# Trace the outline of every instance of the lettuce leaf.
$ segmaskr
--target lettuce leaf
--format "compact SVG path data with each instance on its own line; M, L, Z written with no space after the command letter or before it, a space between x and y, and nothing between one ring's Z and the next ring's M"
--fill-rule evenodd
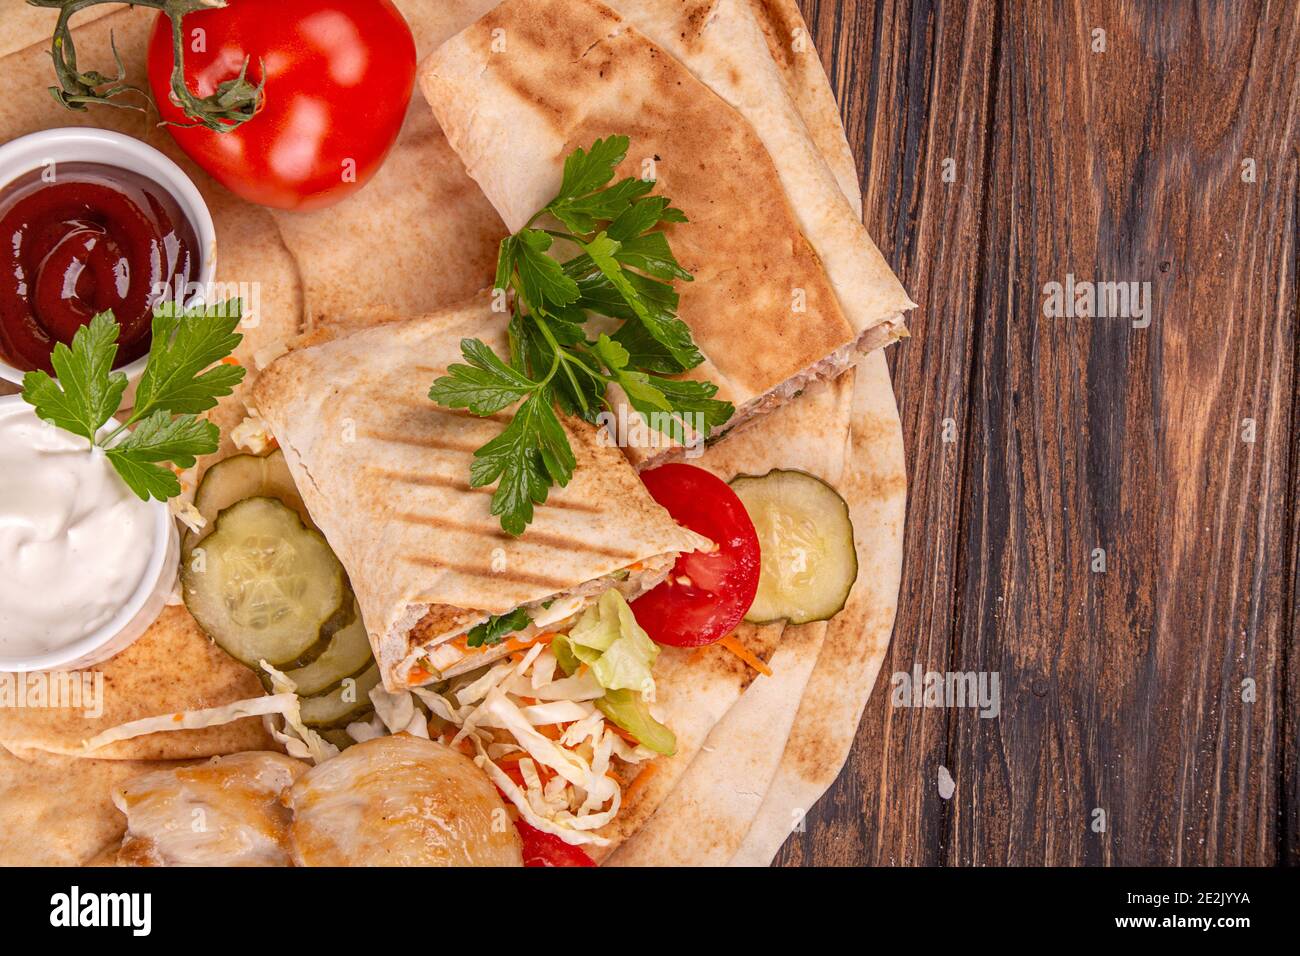
M552 642L553 650L566 674L576 670L576 662L587 664L596 680L607 690L636 690L647 700L654 700L654 686L652 669L660 649L639 625L624 597L617 589L612 588L604 592L597 603L587 609L566 637L558 637Z

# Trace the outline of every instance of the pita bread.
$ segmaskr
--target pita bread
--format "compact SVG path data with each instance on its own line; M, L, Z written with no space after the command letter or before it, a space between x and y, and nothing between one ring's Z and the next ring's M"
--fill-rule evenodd
M11 0L0 25L0 58L28 47L35 46L41 47L45 52L47 68L49 67L49 50L55 26L58 20L58 11L48 8L33 7L17 0ZM115 8L107 6L89 8L78 13L71 21L74 28L74 38L78 39L77 30L113 12ZM50 73L46 75L46 86L54 85L54 76ZM82 51L78 50L80 60Z
M775 835L755 857L734 859L741 863L767 863L790 828L803 818L804 809L779 802L791 764L781 765L785 747L813 669L818 664L829 624L819 623L787 629L771 662L773 677L758 678L720 723L666 805L608 861L613 865L705 864L725 862L743 846L761 809L766 809L764 825ZM790 0L750 0L785 84L856 216L862 209L857 173L830 88L799 11ZM901 533L888 539L884 530L902 524L904 499L899 497L892 508L878 513L882 524L873 531L878 547L871 560L886 568L901 566ZM860 603L852 603L837 618L837 634L858 632L883 656L893 620L880 619L869 633ZM884 414L895 405L882 353L874 353L858 369L857 378L870 377L865 387L876 391L876 406ZM902 467L901 433L883 433L866 450ZM801 733L797 736L812 753L822 744L822 759L830 765L843 738L819 741ZM848 451L845 473L860 467ZM831 661L850 643L842 642L828 653ZM854 695L869 695L869 686L852 689ZM765 802L769 788L779 793L772 803ZM858 494L862 487L856 483L844 493ZM858 412L868 405L856 394ZM797 407L807 396L799 396L791 404ZM824 665L834 674L835 663ZM854 519L864 520L860 508Z
M768 52L778 70L786 90L812 140L858 220L862 220L862 203L858 169L843 126L838 105L808 28L794 0L745 0L767 43Z
M258 307L239 328L245 337L235 356L249 366L255 351L298 331L302 308L297 268L267 211L238 200L204 174L144 112L100 107L81 113L66 112L54 102L46 89L51 81L48 46L43 42L14 51L0 63L0 74L6 78L6 96L0 100L0 140L8 140L37 130L72 125L94 125L146 140L178 163L196 184L210 207L217 232L219 282L244 283L246 301ZM105 674L104 716L96 721L82 718L80 710L0 708L0 742L27 752L39 750L76 754L83 741L111 725L146 715L228 703L263 692L250 671L215 648L182 607L169 608L132 648L98 668ZM74 22L82 64L106 69L111 65L110 32L133 80L142 81L147 39L156 11L102 7L81 15ZM221 728L154 735L116 744L96 756L117 759L198 757L272 745L256 719ZM225 433L241 419L245 412L237 394L210 413ZM218 457L233 451L228 439Z
M304 327L312 331L356 316L399 318L427 313L464 299L492 283L499 243L506 233L505 225L456 157L421 97L414 96L399 137L377 174L357 194L327 209L308 212L270 211L288 248L292 251L302 271L305 294ZM420 58L470 23L492 4L483 0L398 0L397 4L411 28Z
M632 134L633 148L618 174L639 176L652 168L661 188L693 221L667 230L677 256L697 281L682 285L680 311L707 361L689 375L714 381L738 409L730 427L780 404L813 379L837 375L867 351L903 334L900 313L910 302L836 189L834 178L808 142L807 135L775 72L765 73L766 41L743 6L728 5L729 18L713 17L708 23L727 23L745 43L769 82L748 84L732 62L708 54L735 36L679 43L690 70L637 28L643 26L669 38L688 25L677 5L626 2L627 19L595 0L508 0L442 46L421 66L421 86L453 147L511 229L518 229L557 192L564 156L599 137L622 131ZM629 454L638 464L664 457L663 451L631 447ZM716 91L691 71L718 79ZM750 120L761 123L766 141Z
M808 811L837 778L852 747L862 713L886 654L896 612L901 576L903 528L906 498L906 477L901 428L883 356L877 356L860 367L854 393L851 465L841 490L851 509L860 570L846 608L830 622L817 664L811 674L772 783L744 841L730 862L734 865L767 866L793 830L801 825Z
M71 866L111 862L112 854L125 831L126 819L113 804L112 790L123 782L141 774L185 764L144 761L125 761L82 759L38 753L22 760L0 747L0 866Z
M753 12L750 0L614 0L613 5L625 19L690 70L692 74L751 124L771 158L804 237L816 253L846 318L859 334L882 322L889 326L891 337L901 333L902 312L915 307L848 202L770 49L768 39ZM870 340L878 345L893 339L882 335ZM812 324L814 316L800 317L800 324ZM817 122L827 122L818 112Z
M102 675L102 714L87 716L99 707L0 707L0 744L24 757L36 750L73 756L83 754L83 743L106 729L144 717L197 708L212 707L261 695L264 691L253 672L224 653L204 635L183 607L168 607L146 633L118 655L88 671L69 672L75 680L99 680L94 674ZM278 749L257 718L247 718L224 726L153 734L109 745L95 752L98 759L160 760L203 757L252 749Z
M476 334L497 350L505 349L505 315L492 312L490 296L483 296L443 312L407 322L390 323L282 356L259 377L253 401L277 438L308 509L349 573L386 686L393 690L471 669L492 658L452 648L450 641L491 616L572 594L578 610L613 583L608 577L630 569L627 580L616 585L631 598L665 577L678 553L706 546L705 540L678 525L652 498L615 447L598 439L605 434L577 420L565 425L578 462L569 485L553 488L524 535L515 539L502 531L489 509L491 488L471 489L467 481L474 451L501 431L507 412L486 419L437 406L426 397L430 384L460 357L460 338ZM423 677L411 678L413 666L426 658ZM445 648L459 659L446 663L439 656Z
M782 750L771 742L787 739L803 687L815 663L828 624L819 622L786 628L769 662L773 675L755 677L743 696L722 716L693 761L651 819L607 861L607 866L724 865L741 843L771 779ZM852 373L831 381L816 384L770 418L782 425L785 439L768 446L764 465L742 469L743 473L762 474L772 467L804 470L838 487L844 465L853 377ZM754 424L753 430L766 429L767 420ZM723 448L744 433L717 446ZM728 481L736 474L718 474Z

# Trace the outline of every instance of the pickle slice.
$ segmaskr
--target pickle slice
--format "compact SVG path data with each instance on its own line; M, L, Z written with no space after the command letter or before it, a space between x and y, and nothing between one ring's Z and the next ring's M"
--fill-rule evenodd
M207 522L200 532L186 532L184 550L186 554L213 531L217 517L221 512L237 502L252 497L268 497L278 499L298 513L308 527L316 529L293 481L282 451L277 449L265 457L248 454L238 454L222 460L206 470L195 493L194 506Z
M320 735L326 740L338 748L341 752L356 744L345 728L334 728L320 731ZM361 720L366 719L367 715L363 714L358 716L356 719Z
M342 566L321 534L306 527L297 513L275 498L251 497L220 512L215 529L181 565L182 592L186 605L202 629L230 655L256 669L262 659L278 668L296 667L323 653L335 631L352 622L353 601Z
M794 625L831 618L843 608L858 572L853 530L847 504L831 486L806 472L775 469L762 476L738 476L730 485L741 499L757 531L761 552L761 571L756 597L744 620L753 623L766 623L783 619Z
M367 632L360 614L355 608L352 622L335 633L330 640L327 647L319 657L301 667L288 671L285 676L294 681L299 696L306 697L322 694L338 687L345 678L357 676L373 662L372 653Z
M344 727L373 708L368 692L380 682L379 668L373 664L357 677L344 681L339 687L326 694L304 698L301 703L300 714L304 725L318 729L328 729Z

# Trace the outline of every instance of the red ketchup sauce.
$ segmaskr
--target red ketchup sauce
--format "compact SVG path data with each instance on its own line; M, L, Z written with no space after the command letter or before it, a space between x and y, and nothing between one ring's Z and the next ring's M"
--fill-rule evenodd
M74 333L97 313L111 309L121 328L114 367L122 366L148 352L154 303L167 294L166 287L177 288L197 279L199 264L196 234L173 197L159 185L127 169L87 163L63 163L47 182L37 169L0 190L0 357L21 370L41 369L51 372L50 355L56 341L70 344Z

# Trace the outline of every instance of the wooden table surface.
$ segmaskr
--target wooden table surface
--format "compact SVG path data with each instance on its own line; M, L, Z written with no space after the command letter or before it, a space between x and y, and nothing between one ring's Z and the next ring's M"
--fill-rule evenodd
M911 475L903 587L892 645L844 774L778 858L787 865L1300 864L1300 647L1300 517L1297 291L1300 193L1300 2L1228 2L803 0L804 11L835 88L860 168L869 229L917 302L909 340L890 350ZM1002 712L986 720L970 709L891 707L891 675L917 665L925 671L998 673ZM1140 318L1047 317L1045 286L1081 280L1149 283L1149 326ZM942 767L956 786L947 800L939 792Z

